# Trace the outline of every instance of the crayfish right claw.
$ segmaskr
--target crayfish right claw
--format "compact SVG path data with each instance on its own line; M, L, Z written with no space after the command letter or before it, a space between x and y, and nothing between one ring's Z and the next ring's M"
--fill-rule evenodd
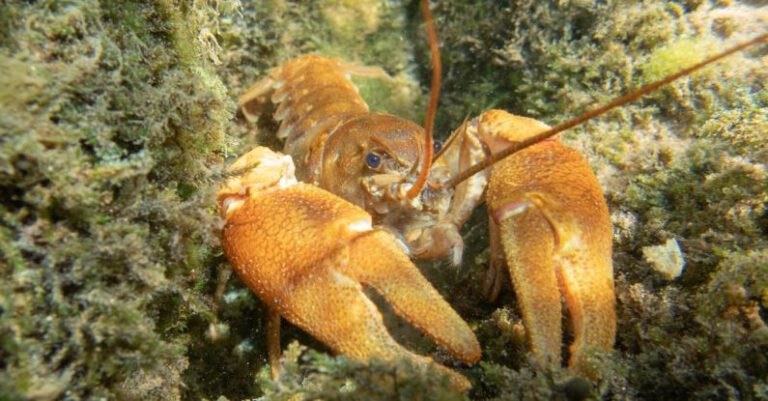
M290 168L275 168L275 163L285 159L265 148L259 148L243 157L253 159L253 152L262 160L252 170L228 180L219 195L219 205L227 205L222 244L230 263L241 278L269 308L327 345L336 352L364 361L374 358L389 360L407 358L424 367L433 366L446 373L458 388L466 389L471 385L464 377L433 362L430 358L414 354L401 346L390 336L376 307L363 293L361 283L371 286L393 305L396 312L443 346L458 359L467 363L475 363L480 357L479 344L470 328L426 280L403 252L394 236L381 229L372 229L370 215L358 207L318 187L293 181L290 177L274 178L275 171L292 172Z

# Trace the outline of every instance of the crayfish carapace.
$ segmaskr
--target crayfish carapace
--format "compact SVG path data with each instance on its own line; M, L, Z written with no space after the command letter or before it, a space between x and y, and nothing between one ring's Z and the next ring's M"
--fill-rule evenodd
M428 116L426 133L418 124L395 116L370 111L350 80L350 75L384 75L383 71L313 55L299 57L278 67L239 99L245 117L255 119L265 104L275 104L274 119L281 123L277 135L284 140L283 156L261 147L240 158L231 168L241 173L227 181L219 195L220 210L226 222L223 239L225 251L234 269L270 310L269 351L274 373L279 352L279 315L326 343L333 350L359 359L407 357L429 366L431 359L408 352L390 337L374 304L361 292L361 284L372 287L394 306L395 311L444 347L461 362L473 363L480 359L480 347L471 330L430 285L408 258L449 258L459 264L464 243L458 230L475 207L484 200L489 205L492 261L484 284L490 299L498 295L505 265L519 302L532 354L541 364L561 364L561 297L570 313L574 332L568 365L577 375L596 376L586 357L590 349L609 350L613 345L616 329L610 218L600 187L584 157L552 138L555 134L635 98L726 55L766 39L766 34L556 127L494 109L462 124L433 160ZM469 383L454 372L453 379L462 388ZM434 80L432 110L436 102Z

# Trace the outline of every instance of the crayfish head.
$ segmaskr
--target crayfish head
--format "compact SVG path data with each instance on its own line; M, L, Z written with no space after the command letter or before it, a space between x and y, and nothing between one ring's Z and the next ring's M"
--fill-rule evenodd
M219 191L217 201L221 216L225 219L235 210L243 204L248 198L272 189L289 187L297 183L294 164L290 156L281 154L264 147L257 147L239 158L226 170L229 177Z
M423 129L416 123L391 115L380 113L366 113L347 121L333 132L324 146L323 161L321 171L320 186L369 211L379 224L389 215L398 213L404 209L418 208L418 202L410 202L402 195L414 182L423 161L424 146Z

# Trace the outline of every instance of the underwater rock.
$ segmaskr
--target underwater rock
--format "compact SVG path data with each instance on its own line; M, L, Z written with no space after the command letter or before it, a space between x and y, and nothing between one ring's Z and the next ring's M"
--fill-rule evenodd
M673 280L681 275L685 265L684 255L676 239L670 239L664 244L653 246L647 246L642 248L643 255L648 263L667 280Z

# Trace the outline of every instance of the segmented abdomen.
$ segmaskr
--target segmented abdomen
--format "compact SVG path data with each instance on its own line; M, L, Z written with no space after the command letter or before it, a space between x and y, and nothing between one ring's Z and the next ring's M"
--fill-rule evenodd
M273 117L281 123L277 134L279 138L285 140L283 152L290 155L296 164L298 179L308 182L317 182L324 144L331 133L355 117L368 112L368 107L350 80L349 74L340 61L309 55L292 60L274 71L270 76L274 90L270 100L278 106Z

